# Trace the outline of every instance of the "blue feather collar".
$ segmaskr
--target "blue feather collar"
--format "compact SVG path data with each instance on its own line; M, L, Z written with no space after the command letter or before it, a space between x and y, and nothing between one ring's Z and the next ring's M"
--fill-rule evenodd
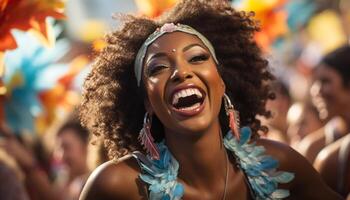
M244 127L240 130L241 134L241 138L239 142L233 136L231 132L228 132L224 138L224 146L233 153L239 166L245 174L248 180L256 200L274 200L283 199L289 196L289 190L278 189L278 183L288 183L294 178L294 174L282 171L276 171L279 162L270 156L265 155L265 148L249 142L252 133L249 127ZM143 158L141 159L139 155L135 155L139 162L142 172L140 175L141 180L142 180L149 185L149 198L152 200L180 200L184 194L184 188L182 184L177 182L177 178L179 166L178 162L172 155L163 141L157 144L160 154L160 160L153 160L149 157Z

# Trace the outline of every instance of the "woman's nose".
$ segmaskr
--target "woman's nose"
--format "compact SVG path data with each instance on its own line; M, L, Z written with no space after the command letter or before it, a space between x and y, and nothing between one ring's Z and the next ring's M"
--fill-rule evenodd
M175 82L182 82L193 77L193 75L191 69L189 67L182 65L184 66L175 67L175 68L171 76L171 80Z

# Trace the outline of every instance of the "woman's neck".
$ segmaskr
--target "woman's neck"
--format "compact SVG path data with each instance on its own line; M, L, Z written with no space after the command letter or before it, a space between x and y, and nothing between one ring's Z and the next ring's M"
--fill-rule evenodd
M226 149L223 145L219 121L217 120L205 131L199 134L197 132L195 137L187 134L181 134L169 131L166 131L166 143L169 149L180 165L178 177L185 183L197 188L208 189L208 187L214 189L223 185L226 173L227 161Z

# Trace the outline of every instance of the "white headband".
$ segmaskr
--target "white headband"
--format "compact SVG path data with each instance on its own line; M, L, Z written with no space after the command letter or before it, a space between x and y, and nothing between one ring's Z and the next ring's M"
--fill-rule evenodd
M159 28L148 37L142 45L137 54L134 67L136 79L137 79L137 85L140 86L141 78L142 77L143 61L147 51L148 46L152 43L158 38L166 33L171 33L177 31L178 31L194 35L198 37L209 50L216 63L218 64L217 57L216 59L215 51L212 45L208 40L207 38L197 31L191 27L186 25L181 24L167 23L160 28Z

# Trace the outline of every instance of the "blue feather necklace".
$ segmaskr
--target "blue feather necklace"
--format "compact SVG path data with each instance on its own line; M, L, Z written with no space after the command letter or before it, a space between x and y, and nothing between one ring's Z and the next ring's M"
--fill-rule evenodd
M249 142L252 133L249 127L243 127L240 131L240 140L237 140L229 131L224 138L224 145L234 156L239 167L245 174L254 197L258 200L276 200L283 199L289 196L289 190L278 189L278 183L288 183L294 178L294 174L282 171L276 171L279 162L270 156L265 155L265 148ZM154 200L180 200L184 194L184 186L176 180L177 179L179 164L175 158L171 154L164 142L157 143L160 154L160 160L154 160L149 157L142 158L138 155L134 156L138 159L142 171L140 175L141 180L149 185L149 199ZM229 171L229 162L227 157L225 185L223 199L225 199L227 190Z

